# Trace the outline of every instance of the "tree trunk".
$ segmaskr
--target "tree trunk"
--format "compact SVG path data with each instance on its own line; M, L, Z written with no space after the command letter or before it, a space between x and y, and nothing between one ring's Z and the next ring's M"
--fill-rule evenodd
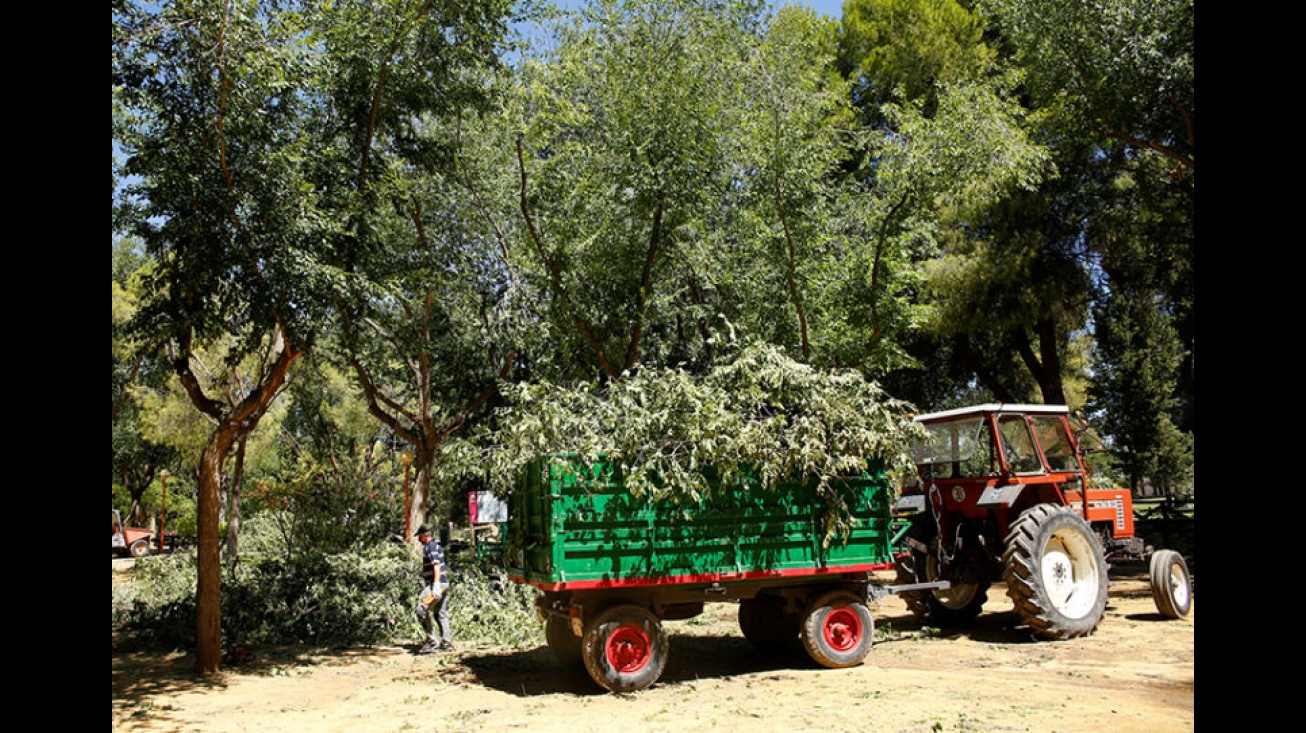
M1015 398L984 365L983 361L971 346L968 337L964 334L954 335L954 344L967 367L973 372L980 383L988 389L1000 402L1016 402Z
M427 521L427 505L431 496L430 491L431 467L434 457L434 453L419 446L415 446L414 450L413 471L413 480L411 488L411 496L407 520L409 535L405 537L405 541L409 543L410 550L417 552L418 545L415 539L418 528Z
M1058 350L1058 340L1055 320L1050 317L1044 316L1039 319L1036 325L1039 342L1041 369L1036 374L1045 404L1065 404L1066 400L1062 380L1060 354Z
M270 346L269 371L237 405L224 404L207 396L202 385L191 368L191 332L183 332L174 369L189 397L199 410L214 419L217 425L202 454L198 468L197 526L196 658L195 671L201 675L212 675L218 672L221 654L219 519L221 477L223 464L233 444L251 432L285 383L289 368L304 352L291 348L279 328L274 334Z
M242 435L238 442L237 447L236 462L231 489L229 493L228 518L228 524L226 540L226 547L229 564L234 566L238 561L238 544L240 517L240 497L242 484L246 449L248 435Z
M221 654L219 523L220 483L222 466L240 428L240 424L224 420L214 432L204 450L200 462L197 508L197 585L196 656L195 671L203 676L218 673Z

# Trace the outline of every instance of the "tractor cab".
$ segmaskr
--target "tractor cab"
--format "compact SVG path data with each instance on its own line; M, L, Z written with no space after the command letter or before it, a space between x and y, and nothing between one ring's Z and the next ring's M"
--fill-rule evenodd
M919 481L904 487L902 505L921 512L931 507L943 526L970 520L984 519L992 531L1003 533L1021 512L1037 504L1051 504L1070 508L1085 518L1099 535L1109 555L1139 556L1146 551L1134 537L1132 498L1127 489L1085 489L1092 481L1085 455L1104 449L1083 418L1073 414L1063 405L990 403L919 415L914 419L932 434L914 448ZM1086 508L1083 494L1089 494Z

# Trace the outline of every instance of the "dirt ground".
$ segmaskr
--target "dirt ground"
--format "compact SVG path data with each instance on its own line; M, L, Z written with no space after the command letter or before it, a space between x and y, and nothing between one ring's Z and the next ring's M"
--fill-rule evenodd
M1035 642L1017 623L1003 585L993 585L978 624L961 635L924 628L893 595L874 608L877 640L864 665L839 671L817 667L802 651L778 657L754 650L739 634L734 604L712 604L696 619L667 622L671 650L665 673L654 687L628 696L605 693L581 670L559 667L546 648L508 649L461 643L450 654L418 656L407 646L341 650L253 649L251 658L209 681L193 675L189 654L112 653L112 730L290 733L387 733L393 731L528 731L532 733L626 731L822 731L995 731L1157 733L1194 730L1195 613L1178 621L1159 616L1147 588L1145 566L1115 566L1106 616L1094 636L1061 642Z

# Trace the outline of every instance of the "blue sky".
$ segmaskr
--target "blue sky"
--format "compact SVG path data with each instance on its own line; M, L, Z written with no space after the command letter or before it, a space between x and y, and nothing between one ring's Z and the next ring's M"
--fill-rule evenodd
M804 5L818 12L829 16L837 20L841 17L844 0L771 0L774 5ZM556 0L562 6L577 6L584 0Z
M844 0L776 0L777 5L787 4L802 5L806 6L819 13L827 15L837 20L841 17Z

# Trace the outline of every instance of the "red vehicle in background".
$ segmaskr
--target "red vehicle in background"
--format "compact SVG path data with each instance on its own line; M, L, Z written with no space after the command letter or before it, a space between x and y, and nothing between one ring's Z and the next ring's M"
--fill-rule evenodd
M913 613L941 626L970 624L982 610L990 584L1001 578L1020 618L1042 639L1063 639L1092 634L1106 611L1108 560L1149 560L1153 596L1162 615L1172 618L1186 617L1191 607L1191 579L1182 555L1170 550L1155 551L1134 534L1132 497L1128 489L1090 488L1092 476L1085 456L1102 447L1081 415L1073 414L1064 406L992 403L916 416L934 438L917 446L918 482L903 488L896 514L911 521L897 565L901 582L950 581L947 590L926 590L902 594Z
M113 555L121 557L144 557L156 551L168 550L173 551L182 545L182 539L175 530L165 530L163 534L163 547L159 546L156 531L151 529L125 526L118 509L112 509L112 535L111 542Z
M156 534L153 530L142 528L128 527L123 524L120 512L112 508L112 549L114 554L120 556L143 557L149 554L151 550L151 543Z

